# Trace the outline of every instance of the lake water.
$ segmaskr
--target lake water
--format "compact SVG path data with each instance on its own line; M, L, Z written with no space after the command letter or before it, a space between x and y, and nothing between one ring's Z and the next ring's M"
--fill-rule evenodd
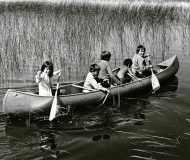
M0 124L0 155L1 159L36 159L34 160L45 159L84 160L113 160L142 159L170 160L185 160L190 159L190 100L189 98L190 94L189 79L190 73L189 68L190 62L190 58L178 54L180 64L180 68L176 76L161 86L160 90L154 94L150 92L121 98L120 107L116 107L119 101L115 100L112 105L106 105L100 109L93 110L92 108L82 108L73 110L69 115L59 118L50 123L46 117L36 117L29 115L26 117L8 117L2 113L2 106L3 92L0 96L1 103L0 104L1 111Z

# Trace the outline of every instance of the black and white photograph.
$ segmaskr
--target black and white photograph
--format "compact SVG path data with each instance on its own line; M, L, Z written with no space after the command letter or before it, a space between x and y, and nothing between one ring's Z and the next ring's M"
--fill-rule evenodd
M54 159L61 160L190 160L190 47L190 0L0 0L0 160L50 160Z

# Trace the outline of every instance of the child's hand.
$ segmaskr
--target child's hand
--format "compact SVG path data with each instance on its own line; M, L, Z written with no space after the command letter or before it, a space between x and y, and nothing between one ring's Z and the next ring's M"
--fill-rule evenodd
M60 77L62 70L59 70L58 73Z
M105 92L106 91L109 95L111 92L111 90L106 88Z
M151 54L146 54L146 57L149 57L150 55Z
M41 73L41 71L38 71L36 75L39 77Z
M150 56L150 54L147 54L142 57L145 58L146 58Z
M109 94L111 92L110 89L108 89L104 87L102 87L101 90L108 93Z
M148 66L150 70L152 68L154 67L151 65Z
M123 85L123 83L122 82L118 82L117 85Z
M41 71L38 71L35 77L36 79L36 83L37 83L41 82L42 78L41 75Z

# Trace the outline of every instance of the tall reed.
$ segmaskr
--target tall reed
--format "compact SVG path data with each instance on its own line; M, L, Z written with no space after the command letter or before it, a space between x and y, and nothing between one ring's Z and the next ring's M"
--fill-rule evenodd
M172 53L172 47L175 46L177 38L182 40L181 46L184 52L184 55L188 56L187 51L189 51L190 41L189 37L190 33L189 17L190 11L190 3L164 2L122 1L98 1L93 2L85 1L84 2L71 0L64 3L31 2L3 3L3 1L0 5L0 66L1 75L0 82L3 87L11 87L13 81L19 80L25 82L29 81L34 82L34 75L38 71L45 60L53 61L55 69L61 68L63 71L62 81L76 81L83 80L89 70L90 63L97 63L100 59L100 53L104 50L109 50L112 54L111 64L113 68L122 63L124 58L132 57L138 44L144 44L148 52L159 62Z

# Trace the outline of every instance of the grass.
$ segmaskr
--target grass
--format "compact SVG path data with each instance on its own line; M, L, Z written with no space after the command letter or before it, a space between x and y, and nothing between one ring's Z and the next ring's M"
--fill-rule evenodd
M170 55L172 45L173 47L177 38L181 39L182 43L181 47L185 54L190 49L189 30L190 4L183 2L166 2L160 1L156 2L152 1L113 1L109 0L105 1L76 1L68 0L66 3L60 2L55 3L51 2L0 2L0 67L1 75L0 82L1 86L13 86L12 82L17 79L24 82L29 80L34 81L34 76L45 60L51 60L54 64L55 70L61 68L63 71L62 81L76 81L83 80L89 70L89 64L96 63L100 60L100 53L104 50L109 50L112 54L112 58L111 62L113 68L121 64L124 58L132 57L136 49L137 45L142 44L146 46L147 50L155 59L160 60Z

